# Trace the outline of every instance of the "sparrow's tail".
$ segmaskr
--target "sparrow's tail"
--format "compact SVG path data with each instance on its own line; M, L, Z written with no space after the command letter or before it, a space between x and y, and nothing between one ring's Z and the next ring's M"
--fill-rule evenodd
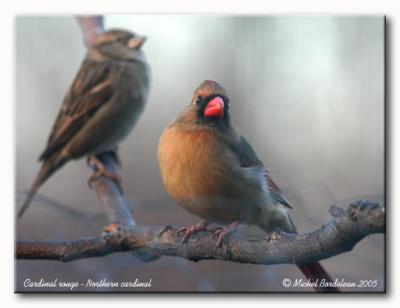
M48 160L44 161L40 170L31 188L25 201L21 207L18 211L17 218L20 219L28 208L33 198L40 187L49 177L66 163L67 159L56 157L54 158L49 158Z
M315 291L320 292L341 292L338 288L334 286L334 282L330 276L319 262L306 264L298 265L299 268L306 277L308 279L313 283L315 283L315 288L314 286Z

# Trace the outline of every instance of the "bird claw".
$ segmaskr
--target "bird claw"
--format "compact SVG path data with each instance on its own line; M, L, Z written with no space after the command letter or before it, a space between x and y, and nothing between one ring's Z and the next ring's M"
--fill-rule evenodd
M224 239L227 234L224 230L223 228L219 228L214 232L213 236L218 238L217 242L214 248L214 252L215 251L220 247L221 247Z
M95 165L93 162L93 156L95 155L89 155L91 156L87 156L86 161L87 166L92 167L92 169Z
M93 189L93 183L103 176L108 178L111 179L122 191L121 179L118 175L107 170L103 163L94 155L90 155L87 159L87 164L92 167L94 167L98 170L88 179L88 184L91 189Z
M122 162L119 156L118 152L118 148L116 146L112 151L111 149L111 154L113 155L116 162L119 168L123 167L122 166Z
M177 233L178 237L181 233L185 233L184 234L181 241L181 245L185 243L189 237L190 236L198 232L207 230L208 222L201 222L201 223L188 227L183 227L178 230Z
M239 221L235 221L226 227L222 228L217 228L214 232L213 236L218 238L217 241L217 242L214 248L214 253L218 248L222 247L223 242L226 237L232 233L236 231L237 228L240 223Z

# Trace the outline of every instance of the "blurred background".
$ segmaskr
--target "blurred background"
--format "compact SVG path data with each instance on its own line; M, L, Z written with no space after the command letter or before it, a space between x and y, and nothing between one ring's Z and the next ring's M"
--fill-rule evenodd
M299 232L308 232L331 220L328 211L330 205L346 206L356 198L384 202L384 17L282 16L248 17L170 15L106 15L105 28L126 28L149 37L143 48L152 70L152 86L148 104L138 124L120 148L123 167L121 171L125 191L137 223L141 225L192 225L200 220L176 205L169 199L162 186L157 163L156 148L163 128L190 102L194 89L205 79L213 79L221 83L230 93L232 117L237 128L251 143L261 159L269 166L277 182L293 206L292 215ZM15 20L16 56L16 167L16 205L21 203L39 169L38 156L44 148L64 96L86 53L81 32L75 17L20 16ZM152 280L152 289L75 289L75 291L208 291L293 291L282 287L282 278L304 278L294 265L261 266L218 261L191 262L183 259L167 257L148 263L141 262L128 253L64 263L53 261L16 261L16 291L28 291L22 286L25 279L37 280L86 281L87 279L117 281ZM44 186L23 219L16 224L17 239L71 240L99 234L107 221L93 191L86 185L91 172L83 159L68 164L53 176ZM379 287L372 289L348 289L344 291L380 291L384 289L384 235L374 235L362 240L351 252L321 261L333 277L353 282L362 279L378 279ZM242 225L239 232L257 232ZM68 291L68 289L46 289L46 291Z

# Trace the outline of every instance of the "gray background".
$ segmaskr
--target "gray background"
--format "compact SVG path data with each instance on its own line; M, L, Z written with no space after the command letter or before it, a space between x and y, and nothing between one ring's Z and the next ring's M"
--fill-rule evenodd
M300 233L310 231L329 220L328 207L333 204L346 205L354 199L366 198L383 202L384 190L384 21L382 17L279 16L262 17L117 15L105 17L106 28L123 27L148 36L144 49L152 70L153 79L149 102L141 119L132 133L120 147L123 164L122 174L125 191L131 203L136 221L144 225L189 225L200 221L173 203L163 190L156 159L156 151L159 135L171 119L190 102L193 90L205 79L216 79L229 91L232 103L232 117L237 128L251 143L261 159L270 167L276 181L294 207L292 215ZM18 17L16 23L16 201L22 203L21 193L29 188L39 168L37 157L43 149L64 95L80 65L85 52L79 27L73 17ZM152 279L152 289L134 289L128 291L291 291L281 286L282 279L303 277L294 265L263 266L238 264L220 261L204 261L196 263L174 258L164 258L144 265L127 253L63 264L49 261L16 261L16 291L30 291L22 287L23 279L78 281L106 279L116 281ZM86 185L90 172L83 160L70 163L52 177L42 188L37 200L17 225L17 237L27 239L72 239L99 234L106 221L95 195ZM374 235L363 240L352 251L321 262L334 277L354 282L360 279L378 279L379 287L371 290L382 290L384 278L384 236ZM256 232L242 226L241 232ZM88 291L102 291L98 289L77 289Z

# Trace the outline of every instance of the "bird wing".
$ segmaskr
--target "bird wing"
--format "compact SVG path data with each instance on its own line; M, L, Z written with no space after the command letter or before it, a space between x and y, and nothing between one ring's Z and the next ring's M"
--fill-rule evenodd
M83 63L70 88L64 99L62 106L56 121L53 126L52 131L49 137L46 148L40 156L38 160L45 160L69 141L101 107L110 100L112 93L112 83L110 63L107 61L97 62L86 59Z
M291 209L292 209L291 205L285 197L280 189L274 181L269 171L263 164L257 156L255 152L251 146L243 136L241 136L238 143L234 146L231 146L232 151L238 160L242 168L250 168L259 167L263 171L266 183L271 195L277 202L282 204Z

